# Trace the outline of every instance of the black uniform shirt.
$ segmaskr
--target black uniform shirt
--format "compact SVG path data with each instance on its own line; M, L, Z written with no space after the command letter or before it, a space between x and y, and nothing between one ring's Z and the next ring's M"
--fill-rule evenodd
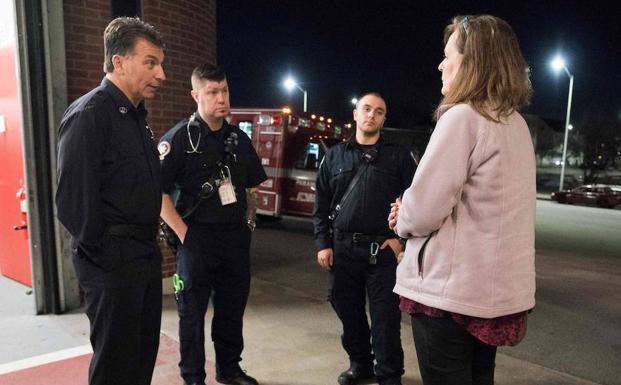
M378 153L375 159L362 174L357 184L347 199L333 224L333 228L346 232L358 232L371 235L395 235L388 227L387 219L390 212L390 204L410 186L416 167L413 155L408 149L400 145L386 143L381 137L375 146ZM336 145L327 152L320 166L316 183L316 194L314 214L315 239L318 250L332 247L332 240L330 234L330 221L328 217L333 209L340 201L360 165L363 152L362 148L352 137L350 141Z
M187 220L193 222L215 224L232 224L245 223L246 215L246 189L257 186L267 178L264 170L248 136L242 131L224 121L221 130L212 131L196 112L196 125L188 126L188 118L181 121L161 138L159 146L162 161L163 191L176 199L176 209L181 216L196 203L202 185L219 174L218 161L225 161L225 150L224 141L234 132L237 136L238 145L232 151L235 155L229 157L226 164L229 168L236 195L237 202L223 206L217 190L207 199L203 200Z
M161 177L156 147L146 121L147 112L142 102L135 108L123 92L105 77L99 86L72 103L65 112L59 128L58 155L58 187L56 198L59 219L73 237L78 246L90 256L101 248L106 226L117 224L157 225L161 207Z

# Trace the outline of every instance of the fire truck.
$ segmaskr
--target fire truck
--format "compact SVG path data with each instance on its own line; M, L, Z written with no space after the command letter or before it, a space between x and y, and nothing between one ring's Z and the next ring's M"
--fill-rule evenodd
M258 188L259 195L257 213L263 216L279 218L284 214L304 216L311 216L314 204L316 175L320 162L328 148L348 138L352 131L351 124L344 125L335 123L332 119L314 114L302 114L294 113L288 108L278 109L232 108L228 123L236 125L250 137L268 177Z

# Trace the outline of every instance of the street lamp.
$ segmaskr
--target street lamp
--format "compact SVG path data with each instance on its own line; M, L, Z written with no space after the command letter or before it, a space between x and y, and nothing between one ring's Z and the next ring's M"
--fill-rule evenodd
M283 83L283 86L289 91L290 91L294 88L296 88L302 92L303 92L304 100L303 108L304 112L307 112L307 91L301 88L295 80L291 77L287 77Z
M568 134L570 123L569 124L570 119L571 105L573 89L574 75L569 72L566 65L564 60L560 56L556 56L551 63L552 68L557 72L564 70L570 80L569 85L569 90L568 97L566 118L564 134L564 140L562 157L561 164L561 170L559 187L559 191L563 190L567 149Z
M354 105L356 105L358 101L358 99L354 97L354 98L351 99L351 103Z

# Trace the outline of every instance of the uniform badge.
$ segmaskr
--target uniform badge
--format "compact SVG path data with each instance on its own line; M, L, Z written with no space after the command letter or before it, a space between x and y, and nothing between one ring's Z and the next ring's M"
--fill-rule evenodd
M122 106L123 107L119 107L119 111L121 114L125 114L129 111L128 110L126 107Z
M167 141L163 141L158 144L158 150L160 155L159 158L160 160L164 160L164 159L168 153L169 154L171 150L171 144Z

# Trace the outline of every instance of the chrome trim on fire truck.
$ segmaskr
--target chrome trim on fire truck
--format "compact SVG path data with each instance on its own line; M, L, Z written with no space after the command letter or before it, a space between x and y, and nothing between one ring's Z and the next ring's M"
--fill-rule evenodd
M303 170L292 168L263 167L267 176L272 178L287 177L291 179L302 180L315 181L317 172L316 170Z
M283 133L282 132L272 131L260 131L259 134L263 134L276 135L283 135Z

